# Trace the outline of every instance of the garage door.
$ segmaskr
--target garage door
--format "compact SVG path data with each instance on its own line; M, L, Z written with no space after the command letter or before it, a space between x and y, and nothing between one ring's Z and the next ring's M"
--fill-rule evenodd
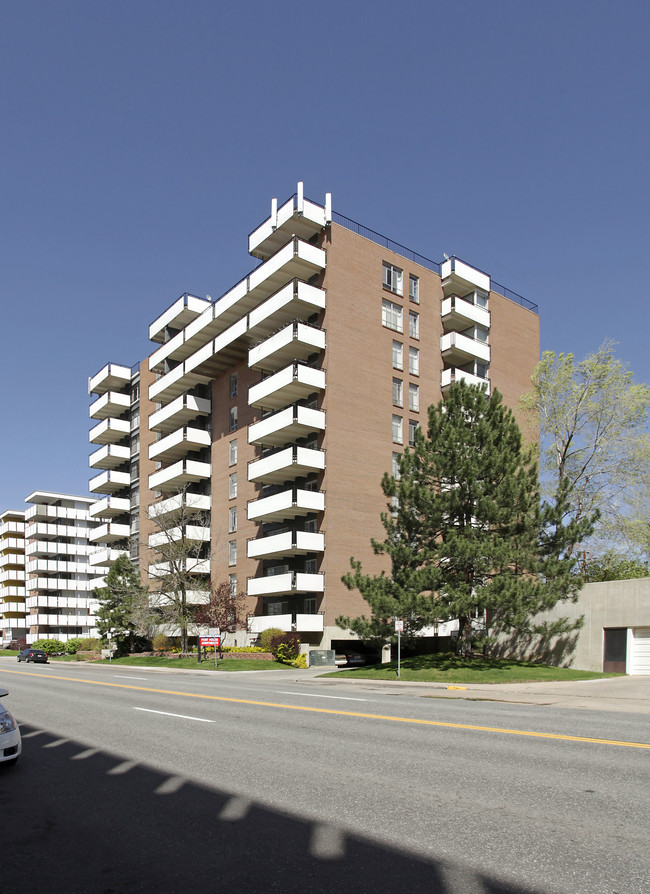
M650 627L643 628L633 628L633 638L632 657L630 669L630 674L646 674L650 675Z

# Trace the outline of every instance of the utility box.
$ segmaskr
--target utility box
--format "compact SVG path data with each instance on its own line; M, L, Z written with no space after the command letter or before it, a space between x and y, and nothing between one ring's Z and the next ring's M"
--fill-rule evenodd
M309 666L311 667L328 666L335 667L335 650L319 649L310 650L309 655Z

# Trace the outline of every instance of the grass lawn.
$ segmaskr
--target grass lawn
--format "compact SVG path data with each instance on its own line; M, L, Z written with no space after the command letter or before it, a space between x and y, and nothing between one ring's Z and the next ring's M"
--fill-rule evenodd
M205 671L215 671L214 657L198 663L196 658L173 658L145 657L129 656L131 657L115 658L110 662L114 665L145 667L200 670ZM296 670L288 665L269 659L236 659L223 657L225 658L218 661L217 671L274 670L282 669L289 670ZM110 664L108 659L104 659L91 663L96 664Z
M506 683L543 682L586 680L618 675L547 666L526 662L478 657L463 657L447 654L417 656L401 660L401 680L414 682L471 683L487 683L491 684ZM388 663L346 670L323 675L358 679L397 680L397 661Z

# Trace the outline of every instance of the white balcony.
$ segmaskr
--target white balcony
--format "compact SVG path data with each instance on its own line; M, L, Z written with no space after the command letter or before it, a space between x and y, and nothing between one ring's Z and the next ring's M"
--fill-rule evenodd
M187 525L175 527L165 531L160 531L149 535L148 542L148 546L154 550L169 543L175 543L183 541L198 543L210 542L211 538L211 532L209 526Z
M131 379L131 371L129 367L113 363L108 363L96 374L88 379L88 393L103 394L112 390L121 390L130 385Z
M89 489L91 493L113 494L130 487L130 474L126 472L110 471L105 471L90 480L89 485Z
M209 432L189 426L184 426L176 431L153 443L149 447L149 459L167 462L179 459L187 455L191 451L197 451L210 446L211 442L211 437Z
M124 550L108 547L99 549L89 555L89 565L94 572L99 567L108 567L114 563L120 556L129 556L128 550Z
M269 409L277 409L307 398L312 393L322 391L325 387L325 371L298 363L293 363L263 380L259 383L249 388L248 401L250 406L261 407Z
M247 514L250 521L262 520L266 522L285 520L324 511L325 505L325 496L323 492L291 488L281 492L249 502L247 508Z
M80 575L89 573L89 569L88 564L89 558L84 557L83 561L69 561L54 559L39 558L31 559L26 566L26 570L28 574L63 574Z
M305 437L311 433L321 432L325 430L325 412L302 406L296 406L283 409L249 426L248 431L248 443L270 446L280 446L289 442Z
M25 602L13 602L5 601L0 603L0 614L7 615L12 614L21 615L25 614Z
M326 347L325 330L299 322L293 322L248 351L248 364L250 368L273 370L278 369L292 361L305 361L313 354L317 353Z
M41 503L36 503L28 508L25 513L26 522L39 519L54 519L85 520L88 514L87 505L83 508L66 507ZM92 503L92 500L88 498L83 498L84 502Z
M25 554L10 554L0 556L0 570L7 571L10 569L17 569L25 566Z
M89 464L92 469L115 469L129 463L131 456L129 447L107 444L92 453L89 458Z
M119 540L126 540L130 535L130 526L127 524L120 524L113 522L108 522L92 530L89 536L90 543L112 543Z
M24 570L14 569L13 570L0 572L0 584L18 584L25 581L26 575Z
M79 595L62 596L43 594L37 594L29 597L26 603L26 609L66 608L71 609L80 609L93 612L97 610L99 603L90 595L77 596Z
M478 289L486 293L490 293L490 276L455 258L451 258L444 261L441 267L442 284L445 295L456 294L463 294Z
M331 196L327 193L324 208L304 198L302 183L298 183L298 193L278 208L277 199L271 201L271 215L249 235L249 253L255 257L266 258L280 247L293 233L307 240L320 231L331 221Z
M170 329L180 330L204 311L211 304L208 299L201 298L185 293L178 299L149 326L149 340L160 343L165 342L165 330Z
M149 486L151 490L157 490L163 492L170 492L183 487L190 483L209 479L211 474L211 464L194 460L181 460L168 467L157 471L149 476Z
M459 369L443 369L441 376L441 388L443 392L447 390L453 382L460 381L464 381L469 384L477 386L486 386L486 394L490 395L490 384L488 380Z
M183 425L199 416L208 416L211 412L211 400L204 398L200 398L189 395L182 395L149 416L149 427L152 431L173 432Z
M265 537L249 540L247 544L247 557L253 559L282 556L303 555L309 553L323 553L325 546L324 534L303 531L289 532L269 535Z
M297 572L286 572L286 573L253 578L249 578L247 582L247 596L256 597L274 595L289 595L295 593L320 593L324 591L324 575L320 574Z
M89 527L85 525L50 524L42 522L28 524L25 538L62 539L60 538L77 539L86 539L89 531ZM28 545L25 549L29 549Z
M259 616L248 616L247 621L247 629L249 634L259 634L265 630L273 628L279 629L285 632L291 632L292 626L293 615L289 614L282 614Z
M198 384L206 384L210 381L210 377L186 370L185 362L182 362L149 386L149 400L165 404L170 402Z
M7 537L1 540L0 541L0 551L14 550L20 553L24 552L25 542L24 537Z
M184 493L175 495L166 499L150 504L148 508L148 517L153 520L161 519L170 515L205 513L209 512L211 507L211 497L206 495L196 494L185 491Z
M89 417L100 420L110 417L118 417L130 409L131 402L130 395L113 391L109 391L101 396L91 403L89 410Z
M30 626L57 628L68 627L79 627L83 628L95 625L95 617L86 613L82 615L70 614L54 614L41 613L33 615L26 616L26 623Z
M324 617L323 613L314 614L308 613L297 613L295 617L295 630L298 632L318 632L322 633L324 629Z
M36 539L28 542L26 548L26 555L29 557L35 557L53 555L59 556L63 555L79 557L79 556L86 557L89 552L89 548L88 543L84 542L80 543L65 543L54 540L42 540Z
M259 339L265 335L269 335L280 327L294 320L300 320L305 321L312 315L319 312L325 308L326 294L324 290L297 279L282 288L256 308L251 311L248 318L248 333L251 338Z
M245 358L250 339L245 338L247 331L247 320L245 316L221 333L193 352L184 362L186 376L199 375L204 376L210 379L214 378Z
M188 574L205 575L210 574L210 559L198 559L188 558L185 560L187 568L185 569ZM170 567L168 562L151 563L148 568L148 574L150 579L163 579L170 573L169 569Z
M442 321L445 329L462 330L474 323L479 325L486 329L490 329L490 312L485 307L481 307L455 295L443 299L441 310Z
M325 467L325 452L320 450L302 447L288 447L269 456L248 463L248 480L268 484L279 483L315 472L322 471Z
M123 419L107 418L102 421L91 429L89 433L89 441L93 444L111 444L119 442L130 435L130 424L129 420Z
M91 504L89 511L89 517L96 519L109 519L121 515L130 513L130 500L125 498L121 498L110 496Z
M17 534L24 535L25 523L23 522L16 522L8 521L0 525L0 538L3 538L9 534Z
M489 362L490 358L490 349L488 344L457 332L451 332L442 336L440 341L441 351L444 359L450 362L456 361L457 365L461 365L471 360L477 359L483 362Z
M25 587L24 586L4 586L0 592L0 599L15 599L24 600L25 596ZM2 604L0 601L0 611Z
M72 580L64 578L44 577L35 577L30 579L26 583L26 590L30 592L35 590L44 591L69 592L85 592L92 589L87 580Z

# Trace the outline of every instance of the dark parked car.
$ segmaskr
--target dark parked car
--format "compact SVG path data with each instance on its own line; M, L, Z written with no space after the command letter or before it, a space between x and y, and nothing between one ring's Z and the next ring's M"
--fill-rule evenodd
M31 648L27 648L19 652L17 656L18 662L24 661L27 662L48 663L48 656L43 650Z

